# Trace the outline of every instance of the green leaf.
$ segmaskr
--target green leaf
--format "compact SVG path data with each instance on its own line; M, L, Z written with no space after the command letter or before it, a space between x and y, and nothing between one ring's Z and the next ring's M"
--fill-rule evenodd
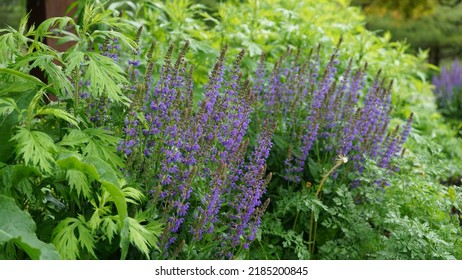
M52 173L52 167L54 163L53 153L56 151L56 147L53 141L49 135L45 133L38 131L31 131L27 129L22 127L18 127L18 132L11 138L17 142L16 151L17 155L22 157L26 164L31 164L38 167L39 169L48 173Z
M146 198L144 194L140 191L132 187L125 187L123 188L122 189L122 193L123 192L127 202L130 203L134 204L138 204L138 202L141 202L145 200Z
M75 129L71 129L68 134L65 135L61 141L57 143L57 145L62 146L67 146L71 147L80 146L89 142L90 141L90 137L85 133L80 130Z
M31 180L32 178L40 176L41 174L38 169L33 167L22 165L8 165L0 169L0 185L2 189L1 192L5 194L12 195L12 191L26 190L30 189L30 192L25 191L24 194L27 195L31 195L32 191L32 184Z
M10 96L15 93L19 93L22 94L22 93L30 91L35 90L36 87L37 86L32 83L15 83L8 85L0 89L0 96L6 95L10 95Z
M127 222L129 226L129 237L130 243L138 249L149 259L149 252L150 252L149 248L155 245L157 241L157 237L151 232L142 225L136 220L132 218L128 217Z
M66 178L68 181L71 188L72 189L74 189L77 193L78 197L82 196L87 199L91 198L91 187L88 180L87 175L83 172L79 170L78 170L68 169L70 170L66 170Z
M82 158L79 154L69 153L61 153L59 156L58 160L56 162L58 166L64 170L75 170L80 171L88 175L92 178L95 179L99 177L99 176L95 167L89 164L86 164L82 162Z
M253 42L248 40L244 40L242 43L243 47L244 45L248 51L249 55L252 57L257 56L262 54L263 50L257 44Z
M96 178L111 195L111 197L115 204L117 209L120 220L119 230L123 229L125 219L128 215L127 206L124 194L121 189L119 179L116 173L109 164L104 161L101 158L89 156L91 157L85 157L84 162L90 164L96 168L99 176Z
M52 27L56 27L59 30L65 30L69 24L74 26L75 24L74 20L70 17L65 16L63 17L55 17L49 18L42 22L37 28L35 34L35 40L37 41L41 41L41 40L44 36L48 36L52 34L52 32L50 31Z
M48 89L57 95L66 96L66 92L69 93L73 91L73 87L68 77L65 72L60 65L56 64L55 61L59 61L61 64L65 64L61 60L57 53L50 50L46 52L44 51L37 51L33 53L26 56L15 63L15 67L19 68L22 67L28 67L33 68L37 67L44 71L51 85ZM58 89L58 92L53 89Z
M105 130L97 128L90 128L83 131L91 138L87 146L83 150L83 155L90 155L99 157L103 159L114 167L119 168L124 167L124 163L120 157L115 153L115 148L120 139L112 135L112 132Z
M120 243L119 245L121 249L121 260L127 259L126 258L128 251L130 242L129 235L129 229L130 223L128 217L126 217L126 219L124 222L124 226L121 231L120 236Z
M122 94L122 84L126 84L127 81L124 75L124 71L108 57L96 53L88 52L87 55L88 59L87 64L88 68L83 79L90 82L91 93L95 95L95 97L106 96L116 102L120 102L126 104L128 104L130 100Z
M57 225L53 231L52 236L53 242L61 255L65 259L74 260L80 258L80 248L84 249L96 258L94 251L94 238L92 232L86 224L85 219L82 215L79 215L78 218L67 218L63 220ZM78 235L77 237L76 232Z
M68 113L65 111L60 109L47 107L43 107L36 112L36 116L41 115L51 115L57 118L62 119L67 122L78 128L78 121L73 115Z
M150 248L154 248L158 249L157 244L158 238L162 232L163 226L156 222L152 222L145 226L140 224L140 222L145 222L144 218L140 220L128 217L127 217L125 221L125 225L121 232L120 248L122 248L122 252L121 259L125 259L128 249L130 243L138 249L149 259Z
M114 221L114 217L112 217L106 216L102 218L101 225L102 229L109 241L111 243L115 235L118 231L118 229L116 224Z
M0 115L3 118L9 115L13 112L15 111L19 112L20 111L14 99L12 98L0 98Z
M120 223L119 226L119 230L123 230L125 218L128 216L127 205L123 191L121 189L120 181L115 170L110 165L100 158L93 156L85 157L82 161L80 156L75 154L71 154L65 155L56 162L64 170L73 169L78 170L87 174L97 181L110 193L111 197L115 204L117 209Z
M14 128L18 125L20 114L16 111L0 120L0 144L0 161L5 162L9 162L13 155L12 151L15 145L14 141L10 141L12 136L14 132ZM15 101L20 111L21 110L26 109L35 93L36 92L33 91L29 92L23 92L20 94L14 95L10 95Z
M76 50L71 52L70 52L65 59L67 63L66 74L71 76L73 72L80 69L81 65L85 63L85 53L81 51Z
M0 244L3 244L7 242L13 242L25 251L31 259L60 259L59 255L56 251L53 245L44 243L38 239L35 233L36 226L31 216L27 212L23 211L17 206L12 198L0 194Z
M31 75L23 73L19 71L13 69L5 68L0 68L0 73L4 73L18 77L26 80L41 87L45 87L47 85L42 82L42 81L35 77Z

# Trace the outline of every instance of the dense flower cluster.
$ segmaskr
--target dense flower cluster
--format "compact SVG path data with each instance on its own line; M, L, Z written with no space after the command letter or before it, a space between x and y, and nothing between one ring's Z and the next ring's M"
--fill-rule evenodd
M458 118L462 118L462 67L457 59L455 59L451 67L447 67L442 69L439 76L434 76L432 81L435 87L434 91L435 93L438 105L443 113Z
M137 61L129 60L129 67L134 74L130 78L138 84L128 90L132 95L132 103L125 120L124 137L119 146L119 152L125 155L130 163L126 171L128 176L135 177L147 186L158 205L161 218L166 224L158 244L166 258L170 256L184 244L184 234L189 233L193 242L199 242L205 239L220 239L221 249L215 253L222 257L232 257L233 248L248 247L250 242L254 239L264 208L261 202L268 180L265 163L272 144L273 127L269 121L262 128L254 150L247 159L249 142L246 137L253 108L254 99L248 82L241 79L240 64L244 54L242 50L231 69L225 65L226 48L223 49L210 75L208 83L203 87L203 98L194 110L193 94L192 67L188 66L185 60L188 44L179 53L176 62L172 63L174 49L173 44L168 50L161 68L159 79L154 81L153 74L155 63L152 58L152 48L148 53L145 77L141 77L133 71L140 65Z
M311 51L308 58L288 50L287 54L276 63L272 71L267 71L265 57L261 59L251 89L250 82L242 80L240 66L245 51L239 54L233 66L229 68L225 62L226 47L223 49L202 91L202 97L196 106L194 101L196 94L192 80L192 66L188 65L185 57L189 44L178 51L171 45L156 76L156 63L153 57L154 44L147 53L147 63L142 65L137 52L128 62L128 75L132 85L125 89L132 102L130 108L126 111L119 152L127 158L128 166L125 170L127 177L143 184L152 195L155 206L165 226L157 244L165 257L172 257L187 243L189 247L196 242L213 242L219 249L215 252L219 258L231 258L238 248L248 249L256 237L262 216L270 200L263 201L272 174L267 172L266 162L270 155L274 133L282 134L291 145L285 164L287 180L294 182L304 181L307 163L313 156L334 159L339 154L351 159L355 169L361 171L365 157L375 159L379 167L392 170L391 161L401 150L412 124L412 114L402 130L398 127L387 135L391 102L391 83L386 84L379 71L368 89L364 88L366 77L366 68L354 68L352 61L339 75L338 48L332 55L326 67L321 67L320 48ZM255 135L249 133L251 117L256 119L251 128ZM139 71L141 67L145 69L143 77ZM177 60L173 61L176 52Z
M354 69L351 61L341 75L338 75L338 47L333 53L326 67L320 68L319 47L316 51L312 50L305 61L300 54L294 54L289 50L267 77L267 81L263 83L265 73L261 70L262 66L261 62L256 74L254 91L255 89L260 103L264 104L263 110L264 114L270 113L282 120L279 131L292 144L285 162L286 168L286 179L293 182L299 182L307 179L303 177L306 170L307 161L311 156L316 160L323 158L334 159L336 155L344 155L351 159L355 170L361 171L363 162L366 157L376 160L379 166L383 168L391 168L390 163L391 159L400 153L404 142L409 133L412 122L412 114L402 132L399 127L387 135L391 105L391 83L387 84L378 72L369 89L364 88L366 77L366 66L362 69Z

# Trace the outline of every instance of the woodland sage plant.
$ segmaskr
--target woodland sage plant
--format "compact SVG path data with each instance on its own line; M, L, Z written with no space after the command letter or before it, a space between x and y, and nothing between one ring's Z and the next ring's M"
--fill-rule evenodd
M127 160L130 167L124 170L128 177L143 184L153 197L152 206L166 225L158 243L162 252L161 258L185 257L190 258L232 258L234 253L247 248L254 239L265 207L261 202L271 175L266 174L266 159L269 155L273 126L269 121L262 125L253 151L247 156L249 144L247 136L254 99L248 83L241 78L240 65L244 52L240 53L233 66L228 68L224 63L226 48L222 52L210 75L208 83L204 86L203 98L194 110L192 70L184 58L188 47L187 43L179 52L176 61L172 63L173 44L165 56L157 81L153 77L152 47L147 54L148 58L145 75L132 76L135 84L130 90L133 101L126 113L122 137L118 149ZM133 73L140 63L130 62ZM202 246L214 250L201 250Z
M324 68L320 56L321 47L311 50L306 56L300 52L295 53L290 49L275 65L272 71L268 72L263 57L256 71L254 79L254 91L257 96L258 108L257 116L270 116L278 124L275 133L275 146L269 159L269 169L278 176L269 187L277 205L273 210L274 215L268 215L268 226L275 223L291 225L285 230L275 234L282 237L289 244L296 244L298 258L312 258L315 252L317 223L321 210L328 211L328 205L323 205L323 200L330 200L340 186L345 184L351 188L362 187L357 179L364 169L365 161L372 160L380 168L391 174L399 168L393 164L393 159L402 152L403 145L411 129L413 114L411 114L401 130L400 125L389 131L392 84L382 77L379 71L367 89L366 85L367 64L364 68L354 67L351 59L343 72L339 73L339 44ZM378 177L373 184L379 188L389 185L386 177ZM281 217L295 210L296 215L289 219ZM264 231L271 235L275 235L270 226ZM302 232L307 232L308 238L304 240ZM294 240L294 235L298 231L302 233ZM328 198L322 198L323 194L328 194ZM281 185L288 186L284 190Z
M435 85L434 92L436 97L437 103L440 109L445 115L458 119L462 119L462 67L457 59L455 59L450 67L446 67L442 69L439 75L435 75L432 80L434 87Z

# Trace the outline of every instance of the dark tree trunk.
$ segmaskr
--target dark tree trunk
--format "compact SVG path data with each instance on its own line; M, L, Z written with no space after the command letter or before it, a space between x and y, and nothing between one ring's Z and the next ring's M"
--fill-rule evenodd
M30 26L33 25L37 26L47 19L53 17L57 17L66 15L66 11L68 7L74 0L27 0L26 7L27 12L30 12L29 23ZM59 51L64 51L71 47L72 43L61 44L57 44L56 39L47 38L44 43ZM45 83L48 83L43 71L36 67L31 69L30 74L38 78ZM48 94L44 101L47 102L50 100L56 100L56 97L52 94Z
M30 14L29 21L29 25L33 25L37 26L46 19L46 4L45 0L27 0L26 7L26 11L31 13Z
M439 46L435 46L431 48L430 49L429 58L429 62L437 66L439 65L441 58L441 49Z

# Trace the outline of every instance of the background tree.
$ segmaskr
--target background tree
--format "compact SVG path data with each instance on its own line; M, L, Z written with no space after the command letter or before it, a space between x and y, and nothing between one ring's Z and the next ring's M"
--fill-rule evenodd
M351 3L361 6L367 15L367 28L373 30L390 31L394 40L405 40L415 49L429 49L430 53L429 58L429 62L436 65L440 65L441 61L447 58L451 59L462 54L462 1L458 0L425 0L421 1L409 0L400 1L396 0L387 0L383 1L371 0L356 0Z

